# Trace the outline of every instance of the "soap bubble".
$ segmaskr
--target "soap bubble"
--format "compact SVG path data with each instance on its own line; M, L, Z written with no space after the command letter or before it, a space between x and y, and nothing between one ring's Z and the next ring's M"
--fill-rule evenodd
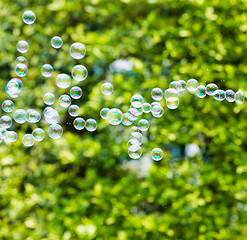
M140 146L135 146L131 148L128 150L129 157L133 159L137 159L141 157L142 153L142 150Z
M17 44L16 46L17 50L21 53L26 53L28 51L29 47L28 43L26 41L22 40L20 40Z
M74 99L79 99L82 95L82 89L80 87L76 86L75 86L71 88L70 91L70 96Z
M85 125L86 130L91 132L96 130L97 128L97 123L95 119L89 118L91 119L87 119Z
M69 51L72 58L76 59L80 59L84 57L86 53L86 49L84 45L81 43L75 42L77 43L73 43L70 48Z
M164 96L164 98L168 101L173 102L171 101L175 101L177 100L179 96L179 92L175 89L171 88L169 88L165 91Z
M187 83L187 87L188 91L193 92L195 92L198 86L198 83L196 79L189 79Z
M61 73L63 74L59 74L56 79L56 85L60 88L64 89L69 87L71 83L71 79L69 75L67 74Z
M27 65L23 64L17 64L15 68L15 72L17 76L22 77L26 76L28 71Z
M81 65L77 65L73 67L72 72L72 76L76 81L81 82L79 81L83 81L87 78L88 72L85 66Z
M135 148L140 146L139 142L137 142L139 141L135 139L131 139L127 142L127 146L128 150L133 151Z
M75 117L79 115L79 106L77 105L71 105L68 110L70 116Z
M29 147L33 146L34 142L35 142L34 138L32 134L25 134L22 139L23 145L27 146L25 147Z
M69 96L65 94L63 95L61 95L59 99L59 104L61 107L65 107L65 108L69 107L71 103L71 99L70 96Z
M30 25L34 23L36 19L36 16L34 12L29 10L27 11L25 11L22 16L23 22L26 24Z
M27 122L30 123L35 123L40 122L38 121L42 118L41 117L40 113L33 109L28 109L26 112L27 115L26 116Z
M43 97L43 100L46 105L52 105L54 103L55 99L55 97L53 93L48 93L50 92L46 93L45 93Z
M21 124L25 123L27 118L26 117L27 115L25 110L23 109L19 109L15 111L13 117L15 121L16 122L20 124Z
M118 108L114 108L110 110L108 122L113 125L119 125L121 123L122 119L122 114L121 110L117 109Z
M155 105L151 110L152 115L157 118L161 117L162 115L163 117L164 111L164 110L162 106L160 105Z
M54 71L53 66L49 64L44 64L41 68L41 74L45 77L47 78L52 76L52 75Z
M45 133L43 129L41 128L35 128L32 133L33 137L35 141L40 142L44 139L45 135Z
M149 113L151 110L151 105L148 103L144 103L143 106L143 112L145 113Z
M184 80L180 80L178 81L181 86L181 88L180 86L178 90L181 92L185 90L186 88L186 82Z
M183 88L179 81L173 81L169 84L169 88L177 90L178 92L182 91Z
M58 139L62 136L63 132L63 131L62 127L58 124L53 124L49 126L48 131L48 136L53 139Z
M174 101L170 101L166 100L166 104L167 108L171 109L172 110L176 109L179 105L179 100L178 99Z
M0 120L0 125L2 128L7 129L11 127L12 125L12 119L8 116L5 115L1 117Z
M144 99L141 95L137 94L135 95L133 95L131 99L131 103L133 107L137 108L142 107L143 103L144 103Z
M130 129L130 133L132 134L134 132L139 132L139 128L136 126L132 126Z
M5 136L4 134L8 131L7 130L3 128L0 128L0 144L2 142Z
M141 133L137 132L133 132L132 134L131 132L130 139L135 139L138 143L136 144L141 145L143 142L143 135Z
M73 122L73 126L74 124L75 129L80 130L82 130L85 126L85 120L83 118L80 117L76 118Z
M63 44L63 41L61 37L57 36L54 36L51 40L51 45L52 47L58 49L59 47L60 49Z
M147 131L149 127L149 123L148 120L144 119L140 119L142 120L139 120L138 124L138 128L142 131Z
M156 161L160 161L163 157L163 153L162 149L158 148L154 148L151 153L151 155L152 159Z
M8 112L8 113L13 111L14 107L14 105L13 101L9 100L5 100L2 104L2 109L4 112Z
M201 85L197 87L197 93L196 93L199 98L204 98L206 95L206 87L202 85Z
M139 114L138 116L138 110L135 108L130 108L130 110L129 108L127 112L130 114L129 117L132 121L136 121L134 120L138 119Z
M211 96L215 94L214 93L218 88L216 84L212 83L208 84L207 83L206 90L207 95Z
M108 108L103 108L100 112L100 116L104 119L109 119L109 117L110 109Z
M103 83L101 87L101 91L103 95L111 95L113 91L113 87L111 83L106 82L104 83Z
M132 121L130 113L126 112L128 113L124 113L122 116L122 124L126 126L130 126L133 122L133 119Z
M43 112L43 114L45 118L46 121L51 124L56 124L60 121L60 117L58 113L54 108L50 107L46 107Z
M226 100L229 102L234 102L235 100L235 92L233 90L227 89L229 90L226 90L225 94L226 92Z
M219 89L215 91L213 95L213 97L215 100L222 101L225 99L225 91Z
M240 90L236 92L235 99L236 103L241 104L245 101L245 97L242 90Z
M17 57L15 62L17 66L19 64L23 64L27 65L27 60L25 57L21 56L18 56L20 57Z
M3 138L5 142L12 143L16 141L18 137L16 132L14 131L7 131L4 133L4 137Z
M18 78L13 78L7 83L6 88L7 89L5 89L7 93L11 96L15 95L13 94L18 94L22 91L23 87L23 85L22 81Z
M163 90L159 88L153 88L151 92L151 96L154 100L158 101L162 99L163 95Z

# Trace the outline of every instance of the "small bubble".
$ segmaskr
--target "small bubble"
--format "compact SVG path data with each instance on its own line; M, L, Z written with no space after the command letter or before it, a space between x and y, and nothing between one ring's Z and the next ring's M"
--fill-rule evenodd
M223 101L225 98L225 91L224 91L220 89L219 89L215 91L213 95L213 98L218 101Z
M159 88L153 88L151 92L151 97L156 101L158 101L162 99L163 97L163 90Z
M215 94L214 93L218 88L216 84L212 83L208 84L207 83L206 90L207 95L211 96Z
M27 65L27 59L25 57L21 56L19 56L18 58L17 56L15 63L16 65L20 64L24 64Z
M27 146L25 147L29 147L33 146L34 142L35 142L34 138L32 134L25 134L22 139L23 145Z
M14 131L7 131L4 133L4 137L3 138L5 142L9 142L10 143L11 142L12 143L16 141L18 137L16 132Z
M110 109L108 108L103 108L100 112L100 116L104 119L109 119L109 117Z
M48 136L53 139L58 139L62 136L63 132L63 131L62 127L58 124L53 124L49 126L48 131Z
M86 130L91 132L96 130L97 128L97 121L94 119L90 118L89 120L88 118L85 124L85 126Z
M35 128L32 133L33 137L35 141L40 142L44 139L45 135L45 133L43 129L41 128Z
M0 120L0 126L5 129L9 129L12 125L12 119L8 116L5 115L1 117Z
M47 78L52 76L52 75L54 71L53 66L49 64L44 64L41 68L41 74L45 77Z
M70 116L75 117L79 115L79 106L77 105L71 105L68 110Z
M28 72L28 68L27 65L23 64L17 64L15 68L15 72L18 77L22 77L26 76Z
M23 22L26 24L30 25L34 23L36 19L36 16L34 12L30 10L26 11L25 11L22 16Z
M196 79L189 79L187 83L187 87L188 91L193 92L195 92L198 86L198 83Z
M22 40L21 40L17 43L16 48L20 53L26 53L28 51L29 47L28 43L26 41Z
M74 124L75 129L80 130L82 130L85 126L85 120L83 118L80 117L76 118L73 122L73 126Z
M2 109L4 112L8 112L8 113L13 111L14 107L14 105L13 101L9 100L5 100L2 104Z
M22 124L26 122L26 115L27 115L25 110L23 109L19 109L15 111L13 117L16 123Z
M63 95L61 95L59 99L59 104L60 106L65 108L69 107L71 103L71 99L70 96L69 96L65 94Z
M197 91L196 92L197 97L202 98L204 98L206 95L206 87L202 85L201 85L197 87Z
M111 83L106 82L104 83L103 83L101 87L101 91L103 95L111 95L113 91L113 87Z
M114 108L110 110L108 122L112 125L119 125L121 123L122 119L122 114L121 110L117 109L118 108Z
M149 127L149 123L148 120L144 119L141 119L138 123L138 128L142 131L147 131Z
M54 103L55 99L55 97L53 93L45 93L43 97L43 100L46 105L52 105Z
M73 99L77 99L81 98L82 94L82 89L80 87L76 86L75 86L71 88L70 91L70 95Z
M163 157L163 153L162 149L158 148L154 148L151 153L151 156L154 161L160 161Z
M63 44L63 41L61 37L57 36L54 36L51 40L51 45L52 47L58 49L59 47L60 49Z
M227 89L229 90L226 90L225 94L226 92L226 100L229 102L234 102L235 100L235 92L233 90Z
M61 73L63 74L59 74L56 79L56 85L60 88L65 89L69 87L71 83L71 79L69 75L67 74Z

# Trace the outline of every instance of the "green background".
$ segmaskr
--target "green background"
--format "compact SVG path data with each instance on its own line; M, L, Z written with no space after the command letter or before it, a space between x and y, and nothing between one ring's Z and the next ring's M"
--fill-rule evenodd
M61 72L69 74L75 64L84 64L89 72L88 78L78 85L83 89L83 98L74 102L80 106L80 115L85 119L94 118L99 122L97 131L90 133L85 130L77 131L73 128L73 119L66 111L60 112L64 134L60 140L52 140L47 135L43 142L36 143L30 148L24 147L21 140L24 133L31 133L35 127L42 127L46 131L49 126L42 121L38 124L14 124L12 130L18 131L18 141L12 144L0 143L0 239L64 239L118 239L174 239L179 240L192 239L207 240L212 239L247 240L247 215L246 104L219 102L208 96L200 99L188 93L180 97L180 106L175 110L168 110L162 100L165 111L163 118L154 119L151 114L141 115L151 123L143 147L143 157L133 163L129 157L126 144L129 138L129 127L110 125L98 115L102 107L117 108L127 112L132 94L141 94L147 102L152 102L150 92L153 87L161 87L164 91L172 80L196 78L200 84L216 83L221 89L245 90L247 86L246 76L247 70L247 1L243 0L178 0L120 1L98 0L87 1L77 0L55 0L19 1L1 0L0 5L0 92L1 102L9 98L4 89L7 82L16 75L14 71L16 57L20 55L15 47L19 39L28 41L30 48L24 56L28 59L29 74L23 78L24 88L19 97L13 100L16 108L34 108L41 113L45 107L42 98L44 93L53 91L57 98L68 90L57 89L54 78ZM84 59L76 60L69 56L69 46L76 41L84 43L88 51ZM117 59L126 59L134 65L131 71L113 72L109 66ZM157 146L163 149L164 157L161 162L143 161L150 158L150 151ZM25 10L33 10L37 17L35 24L28 26L23 23L22 15ZM53 64L55 71L51 78L45 79L40 73L40 67L46 63ZM113 82L114 94L108 97L101 94L100 88L104 80ZM185 155L185 147L192 142L200 147L200 154L189 158ZM51 48L50 40L55 35L61 36L64 43L60 50ZM129 166L135 163L136 169Z

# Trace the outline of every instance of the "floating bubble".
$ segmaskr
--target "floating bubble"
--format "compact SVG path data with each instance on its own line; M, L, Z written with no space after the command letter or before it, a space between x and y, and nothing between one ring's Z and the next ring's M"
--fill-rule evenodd
M131 115L128 111L126 114L125 112L122 116L122 124L126 126L130 126L133 122L132 118L131 120Z
M141 119L138 123L138 128L142 131L147 131L149 127L149 123L148 120L144 119Z
M196 79L189 79L187 83L187 87L188 91L193 92L195 92L198 86L198 83Z
M103 108L100 112L100 116L104 119L109 119L109 117L110 109L108 108Z
M163 157L163 153L162 149L158 148L154 148L151 153L151 155L152 159L156 161L160 161Z
M5 100L2 104L2 109L4 112L8 112L8 113L13 111L14 107L14 105L13 101L9 100Z
M153 88L151 92L151 96L154 100L158 101L162 99L163 95L163 90L159 88Z
M142 150L140 146L136 146L131 148L128 150L129 157L133 159L137 159L141 157L142 153Z
M143 106L143 112L145 113L149 113L151 110L151 105L148 103L144 103Z
M54 71L53 66L49 64L44 64L41 68L41 74L45 77L47 78L52 76L52 75Z
M162 106L160 105L155 105L152 109L151 107L151 112L154 117L158 118L162 116L163 116L164 112L164 110Z
M169 84L169 88L177 90L179 93L182 89L182 86L179 81L173 81Z
M58 139L62 136L63 132L63 131L62 127L58 124L53 124L49 126L48 131L48 136L53 139Z
M128 150L132 151L136 148L140 146L140 145L138 141L139 140L134 139L130 139L127 143L127 146Z
M43 97L43 100L46 105L52 105L54 103L55 99L55 97L53 93L45 93Z
M35 123L40 122L38 121L42 118L41 117L40 113L33 109L28 109L26 112L26 119L28 123Z
M70 95L73 99L77 99L81 98L82 94L82 89L80 87L76 86L75 86L71 88L70 91Z
M161 102L157 102L155 101L151 103L151 112L155 106L159 106L162 107L160 103Z
M102 94L107 96L112 94L113 90L113 87L111 83L106 82L102 84L101 89Z
M56 79L56 85L60 88L64 89L69 87L71 83L71 79L69 75L67 74L61 73L63 74L59 74Z
M44 139L45 135L45 133L43 129L41 128L35 128L32 133L33 137L35 141L40 142Z
M16 141L18 137L16 132L14 131L6 131L4 134L4 138L3 138L5 142L12 143Z
M181 92L185 90L186 89L186 85L187 85L185 81L184 80L180 80L178 81L181 86L182 87L179 87L178 91Z
M136 121L134 120L138 119L139 114L137 109L132 107L133 108L128 109L127 113L128 112L130 114L129 117L132 121Z
M7 93L11 96L15 95L13 94L18 94L22 91L23 87L23 85L22 81L18 78L13 78L7 83L6 88L7 89L5 89Z
M173 102L171 101L175 101L177 100L179 96L179 92L175 89L171 88L169 88L165 91L164 96L164 98L168 101Z
M7 131L6 129L2 128L0 128L0 143L4 140L5 134Z
M5 129L9 129L12 125L12 119L8 116L5 115L1 117L0 120L0 126Z
M229 102L234 102L235 100L235 92L233 90L227 89L229 90L226 90L225 94L226 92L226 100Z
M214 93L218 88L216 84L212 83L208 84L207 83L206 90L207 95L211 96L215 94Z
M26 11L25 11L22 16L23 22L26 24L30 25L34 23L36 19L36 16L34 12L30 10Z
M166 99L166 104L167 108L171 109L172 110L176 109L179 105L179 100L178 99L174 101L167 101Z
M241 104L243 104L244 100L245 102L245 97L242 90L240 90L236 92L235 99L236 103Z
M25 147L29 147L33 146L34 142L35 142L34 138L32 134L25 134L22 139L23 145L27 146Z
M60 49L63 44L63 41L61 37L57 36L54 36L51 40L51 45L52 47L58 49L59 47Z
M75 117L79 115L79 106L77 105L71 105L68 110L70 116Z
M75 129L80 130L82 130L85 126L85 120L83 118L80 117L76 118L73 122L73 126L74 124Z
M72 76L76 81L81 82L79 81L83 81L87 78L88 72L85 66L81 65L77 65L73 67L72 72Z
M26 53L28 51L29 47L28 43L26 41L22 40L20 40L17 44L16 46L17 50L21 53Z
M45 118L46 121L51 124L56 124L60 121L60 117L58 113L54 108L50 107L46 107L43 112L43 114Z
M21 56L18 56L20 57L17 57L15 62L17 66L19 64L23 64L27 65L27 60L25 57Z
M206 87L202 85L201 85L197 87L197 93L196 93L199 98L204 98L206 95Z
M215 91L213 95L213 98L218 101L223 101L225 98L225 91L219 89Z
M144 100L144 99L141 95L137 94L135 95L133 95L131 99L131 103L133 107L138 108L143 106Z
M28 70L27 65L23 64L17 64L15 68L15 72L18 77L23 77L27 75Z
M69 96L65 94L63 95L61 95L59 99L59 104L61 107L65 107L65 108L69 107L71 103L71 99L70 96Z
M141 133L137 132L133 132L132 134L131 132L130 139L136 139L134 140L138 141L138 145L141 145L143 142L143 135Z
M86 53L86 49L84 45L81 43L75 42L77 43L73 43L70 48L69 51L72 58L76 59L80 59L84 57Z
M122 114L121 110L117 109L118 108L114 108L110 110L108 122L113 125L119 125L121 123L122 119Z
M19 109L15 111L13 117L15 121L16 122L20 124L22 124L26 122L27 118L26 115L27 117L26 111L23 109Z
M95 119L89 118L91 119L87 119L85 125L86 130L91 132L96 130L97 128L97 123Z
M139 128L136 126L132 126L130 129L130 133L132 134L134 132L139 132Z

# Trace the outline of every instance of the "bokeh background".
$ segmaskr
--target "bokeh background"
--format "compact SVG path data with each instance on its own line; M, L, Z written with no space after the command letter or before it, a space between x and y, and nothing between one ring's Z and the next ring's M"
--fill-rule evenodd
M189 93L180 96L180 106L174 110L165 109L164 117L154 119L150 113L144 116L151 124L143 145L143 156L138 160L129 159L126 143L128 139L130 127L110 125L98 114L103 107L116 108L126 111L130 105L130 99L133 94L141 94L147 102L151 102L150 90L160 86L164 91L172 80L196 78L200 84L216 83L221 89L243 90L247 88L246 74L247 70L247 0L208 1L204 0L135 0L110 1L106 0L57 0L15 1L5 0L0 2L0 96L1 102L9 98L5 91L5 84L15 76L15 58L20 55L15 47L18 40L26 40L31 48L24 56L28 59L29 73L23 79L24 89L15 101L15 108L34 108L41 113L45 107L42 98L44 93L53 91L57 98L67 91L55 87L55 77L62 72L70 74L73 65L82 64L87 67L89 74L87 79L79 84L83 91L83 97L75 102L80 106L80 116L86 119L92 117L98 121L98 130L92 133L74 130L73 119L65 110L61 115L64 132L62 139L53 140L48 137L30 148L24 147L21 140L24 133L31 133L35 127L41 127L46 131L49 125L42 121L37 124L16 124L11 128L18 133L18 141L12 144L0 143L0 239L45 239L49 240L88 239L110 240L143 239L173 239L177 240L194 239L204 240L215 239L247 239L247 223L246 103L240 104L216 101L211 97L200 99ZM69 47L74 42L82 42L87 48L87 55L79 61L69 57ZM40 67L46 63L53 64L55 71L52 78L46 80L40 73ZM28 26L23 23L22 15L25 10L33 10L37 18L35 24ZM101 94L100 87L105 80L112 82L115 93L107 97ZM150 150L159 146L164 152L164 158L159 162L151 161ZM51 47L50 40L55 35L61 36L64 43L61 49L57 50Z

